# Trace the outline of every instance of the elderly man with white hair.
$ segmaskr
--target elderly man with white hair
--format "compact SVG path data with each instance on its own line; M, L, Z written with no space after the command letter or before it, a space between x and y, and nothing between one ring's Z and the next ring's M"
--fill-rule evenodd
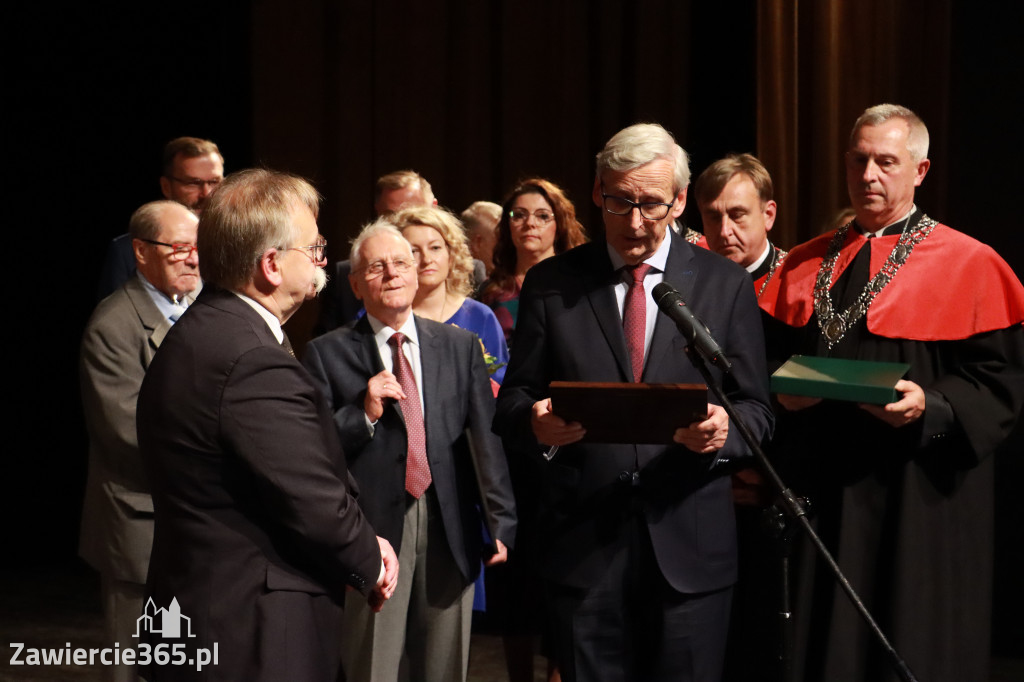
M728 471L716 463L750 454L722 407L709 400L705 415L693 423L681 414L673 442L658 444L613 444L584 441L584 427L561 418L548 393L551 381L682 383L704 383L684 353L686 341L670 319L659 314L650 292L658 283L670 283L713 331L734 366L728 378L711 369L756 437L765 438L772 428L760 317L748 274L718 255L692 245L668 228L685 207L689 175L686 154L662 126L638 123L615 134L598 155L592 200L603 209L605 237L537 264L528 272L523 286L511 361L499 397L495 427L507 441L506 451L536 456L541 468L539 568L549 587L556 660L564 680L720 680L733 583L736 578L736 537Z

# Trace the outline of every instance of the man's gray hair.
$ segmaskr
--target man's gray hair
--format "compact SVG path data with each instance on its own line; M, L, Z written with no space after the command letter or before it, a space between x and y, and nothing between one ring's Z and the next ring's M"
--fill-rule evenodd
M264 169L250 169L231 174L221 182L202 214L198 229L198 248L203 258L203 276L205 281L225 289L238 290L250 282L264 253L270 248L285 249L294 246L295 232L292 213L295 205L307 207L314 217L318 216L320 196L310 183L296 175Z
M187 210L182 205L174 201L165 199L149 202L141 206L132 214L129 224L129 235L133 239L157 241L159 238L162 226L161 221L164 214L168 211L177 208Z
M668 131L659 124L639 123L628 127L616 133L596 156L598 178L606 170L626 172L662 158L672 160L674 167L674 193L678 193L689 185L690 173L687 154Z
M856 143L856 139L861 128L865 126L877 126L893 119L901 119L907 123L908 129L907 149L915 163L927 158L929 146L929 134L926 126L919 116L908 108L894 104L886 103L873 106L865 110L856 121L851 132L849 144L851 149Z
M381 217L363 226L357 236L352 240L350 252L351 271L356 272L362 265L362 261L361 250L364 243L369 239L375 236L383 234L389 234L396 237L402 241L408 243L401 231L386 217ZM409 248L411 255L411 245Z
M494 230L501 219L502 207L494 202L486 201L476 201L463 211L461 215L461 219L467 233L471 234L477 230L485 227L492 231Z

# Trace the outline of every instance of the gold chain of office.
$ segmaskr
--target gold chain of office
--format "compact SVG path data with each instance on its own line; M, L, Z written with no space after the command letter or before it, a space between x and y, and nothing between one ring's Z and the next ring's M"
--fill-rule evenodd
M830 292L833 282L835 268L840 251L852 222L838 229L829 245L818 272L813 294L815 311L820 329L830 350L844 337L846 333L867 311L874 299L889 283L917 245L927 237L938 223L923 214L912 230L905 228L878 273L871 277L858 297L844 312L835 312Z
M776 270L783 262L788 255L788 251L773 248L771 265L763 283L757 293L757 298L760 299L768 284L771 280Z

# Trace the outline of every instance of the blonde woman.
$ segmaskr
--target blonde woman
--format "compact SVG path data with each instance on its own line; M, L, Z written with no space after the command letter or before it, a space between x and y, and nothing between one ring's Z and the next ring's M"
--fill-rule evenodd
M481 340L488 358L488 367L496 367L491 376L499 384L503 378L509 355L501 326L489 307L471 298L473 266L462 224L455 216L445 209L431 206L406 208L394 214L390 219L410 243L417 262L418 288L413 307L414 313L418 316L464 328L477 334Z

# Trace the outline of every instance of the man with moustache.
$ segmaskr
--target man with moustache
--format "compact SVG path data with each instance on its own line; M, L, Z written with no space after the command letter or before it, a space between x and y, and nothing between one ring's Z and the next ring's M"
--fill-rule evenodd
M193 299L193 293L200 285L198 257L196 251L197 217L178 203L166 200L147 203L134 212L128 225L138 271L96 308L86 327L81 345L80 364L81 392L90 445L88 473L81 523L79 553L101 576L106 646L131 647L137 619L142 612L144 588L153 538L153 509L149 480L139 451L136 430L136 402L144 375L164 337ZM123 665L103 667L105 679L121 682L137 679L133 666Z
M416 261L408 241L384 218L365 227L352 243L350 284L366 308L366 315L356 322L311 341L303 361L329 400L341 441L356 479L366 493L359 501L369 520L396 549L403 567L393 601L378 615L351 598L346 605L343 665L349 681L396 681L404 653L414 679L443 682L467 678L474 584L484 555L488 565L504 562L515 535L516 514L507 465L498 439L490 432L494 401L479 339L467 330L414 316L412 306L418 285ZM493 547L484 548L480 526L481 512L493 540Z
M749 154L731 154L710 165L700 176L694 187L708 248L743 267L752 277L756 293L760 296L770 279L788 253L772 244L767 236L775 222L777 207L773 197L773 183L767 170L757 158Z
M883 104L866 109L853 126L846 155L846 183L857 218L852 222L793 249L764 292L760 305L780 323L770 336L779 341L779 360L795 353L850 359L909 363L907 377L896 383L897 401L881 406L779 395L779 402L792 412L785 421L796 486L802 486L814 503L819 533L883 630L919 679L940 682L988 679L993 539L993 453L1009 435L1024 403L1024 289L1007 264L987 246L932 219L915 205L915 192L929 170L927 127L915 113L902 106ZM797 660L804 679L842 682L895 679L887 659L829 573L809 555L799 579L806 590L796 612L803 629Z
M223 178L224 161L216 144L211 141L193 137L178 137L165 144L162 157L162 174L159 180L162 194L166 199L178 202L199 217L215 187ZM101 300L115 290L132 275L135 269L131 238L127 233L113 239L108 246L104 260L97 292L97 300Z
M267 170L247 170L228 177L203 212L198 237L207 282L202 293L165 339L144 380L138 402L139 449L149 466L156 525L147 591L155 609L177 605L190 620L193 637L183 640L190 659L198 648L219 650L219 661L201 672L184 665L153 665L150 680L334 680L339 672L342 606L347 586L379 609L393 591L399 566L388 541L376 537L356 502L358 491L350 475L327 407L312 378L295 359L281 326L323 287L324 242L316 226L320 197L304 179ZM182 644L151 631L147 636L153 646Z
M592 200L603 209L605 237L544 261L530 269L523 285L511 362L499 395L495 429L505 438L509 452L533 453L541 468L539 568L548 585L556 657L563 680L721 680L732 586L736 578L736 540L728 470L717 463L750 454L721 406L709 401L705 419L678 427L673 442L659 445L583 443L584 427L561 419L547 392L550 381L704 383L684 353L685 339L669 318L660 315L649 290L664 281L678 290L694 313L707 323L734 366L730 375L711 369L757 439L768 437L772 428L760 317L748 276L716 255L690 244L668 227L685 209L689 176L686 154L662 126L639 123L615 134L598 155Z

